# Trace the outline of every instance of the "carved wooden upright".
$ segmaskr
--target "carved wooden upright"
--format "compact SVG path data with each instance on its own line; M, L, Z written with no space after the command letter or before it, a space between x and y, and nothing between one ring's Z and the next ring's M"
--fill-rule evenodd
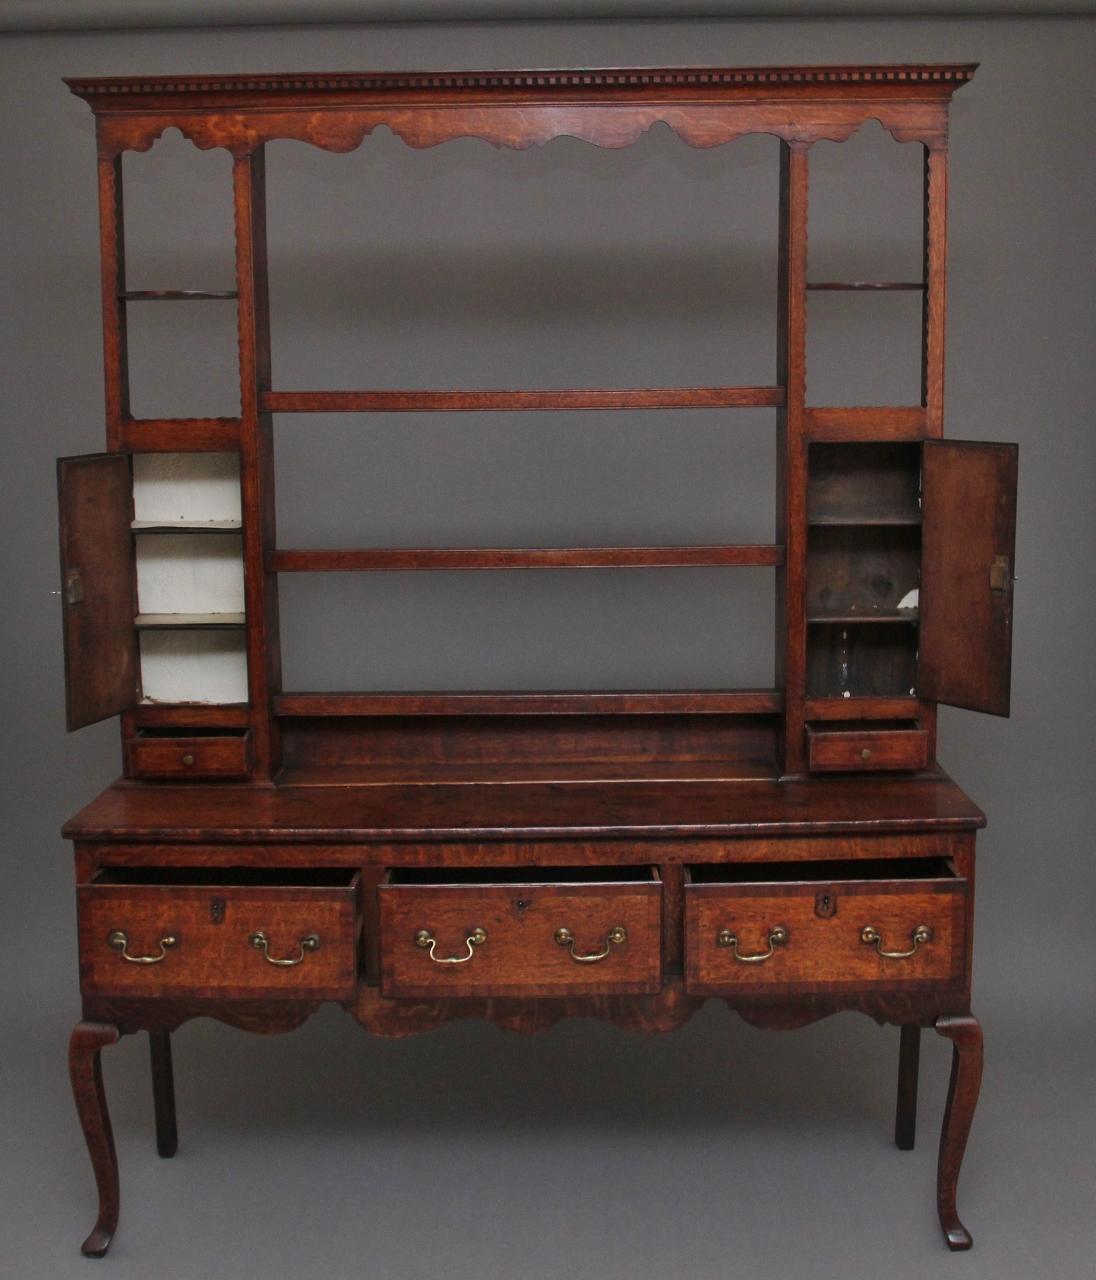
M581 1013L651 1033L677 1028L712 996L756 1026L790 1029L848 1008L902 1028L895 1142L913 1146L920 1028L951 1039L955 1063L941 1139L937 1207L950 1249L972 1243L955 1210L955 1188L980 1084L982 1041L970 1004L975 833L985 818L935 763L937 703L1007 714L1016 464L1014 446L942 441L948 104L972 65L121 78L68 82L94 110L98 145L108 452L59 463L69 728L120 715L125 775L65 826L75 845L83 1019L70 1045L74 1094L99 1185L99 1217L83 1251L105 1253L118 1220L118 1174L99 1056L124 1033L149 1032L159 1153L176 1151L170 1031L199 1015L258 1033L294 1029L325 1001L339 1002L371 1033L400 1037L468 1017L529 1033ZM773 385L650 388L307 391L276 385L271 373L263 144L281 138L351 153L381 124L418 149L468 135L519 150L568 134L600 147L625 147L662 122L687 146L713 148L754 132L779 137L779 317ZM776 537L764 545L300 550L276 537L272 414L323 412L716 408L731 416L739 406L772 408L778 450ZM299 571L765 565L776 575L776 678L773 688L681 691L314 693L281 687L278 578ZM924 274L916 282L814 281L808 273L808 183L813 144L846 139L874 119L899 143L924 148ZM231 154L237 279L219 293L127 289L121 191L123 154L150 149L167 129ZM807 404L805 361L809 290L916 289L923 297L921 403L878 407ZM134 418L127 375L127 315L134 306L177 300L237 308L240 413L224 418ZM165 598L141 574L170 538L235 549L242 583L233 609ZM222 511L189 494L187 481L214 469L233 496Z

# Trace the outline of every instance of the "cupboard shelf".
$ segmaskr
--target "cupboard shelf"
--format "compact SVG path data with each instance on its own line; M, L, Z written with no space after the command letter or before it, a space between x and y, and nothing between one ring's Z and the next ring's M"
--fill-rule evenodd
M135 520L131 522L131 529L136 534L230 534L242 532L242 521L238 519L214 520L197 520L179 519L177 520Z
M809 516L807 524L811 527L883 527L918 526L923 522L920 512L906 514L880 515L831 515Z
M917 625L919 618L919 611L915 607L893 611L872 613L851 611L813 612L808 615L807 622L812 625L843 624L906 624Z
M138 614L133 621L137 631L167 631L190 630L213 631L242 631L246 625L245 613L227 613L150 613Z

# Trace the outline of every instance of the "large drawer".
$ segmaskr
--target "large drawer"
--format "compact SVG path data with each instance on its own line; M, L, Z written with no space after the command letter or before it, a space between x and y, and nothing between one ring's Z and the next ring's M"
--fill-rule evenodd
M420 997L553 996L656 992L661 980L661 882L653 868L645 867L554 868L396 869L389 871L379 889L381 988L383 995Z
M359 874L352 869L281 869L120 867L100 869L90 882L78 887L78 903L82 989L87 994L129 997L184 996L211 998L349 998L356 988Z
M798 994L877 989L913 990L962 985L966 971L965 930L967 883L944 857L831 862L705 865L687 868L685 895L686 989L694 994Z

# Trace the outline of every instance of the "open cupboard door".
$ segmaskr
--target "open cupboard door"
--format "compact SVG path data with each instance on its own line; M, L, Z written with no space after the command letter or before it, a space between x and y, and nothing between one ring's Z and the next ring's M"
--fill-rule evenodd
M115 715L135 705L139 688L139 669L134 614L134 579L132 521L132 487L129 455L122 454L97 454L58 459L61 576L66 682L67 727L70 731Z
M922 466L922 555L918 692L925 699L999 715L1009 715L1017 470L1017 445L1011 444L935 440L924 442Z

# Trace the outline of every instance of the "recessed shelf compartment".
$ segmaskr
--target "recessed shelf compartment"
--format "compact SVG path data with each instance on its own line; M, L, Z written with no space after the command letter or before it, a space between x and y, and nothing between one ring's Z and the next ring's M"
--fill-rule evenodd
M239 457L234 452L133 454L134 535L139 611L134 623L139 633L143 697L146 702L197 703L247 702L248 695L244 629L243 557Z
M233 629L183 629L173 627L165 629L140 630L139 637L143 705L161 704L240 704L248 701L248 679L245 630L241 627Z
M808 521L812 526L873 525L915 525L921 522L920 487L920 445L913 443L813 443L809 449Z
M212 522L231 522L238 528L241 520L241 503L239 457L235 452L139 453L133 454L134 516L135 524L173 526L208 525Z
M901 604L919 589L920 535L916 527L891 526L855 528L834 526L813 529L808 541L807 592L807 616L823 621L868 620L881 616L901 619L912 606Z
M810 628L807 651L807 695L812 698L833 697L839 698L916 696L917 646L917 631L914 627L834 624L819 624Z

